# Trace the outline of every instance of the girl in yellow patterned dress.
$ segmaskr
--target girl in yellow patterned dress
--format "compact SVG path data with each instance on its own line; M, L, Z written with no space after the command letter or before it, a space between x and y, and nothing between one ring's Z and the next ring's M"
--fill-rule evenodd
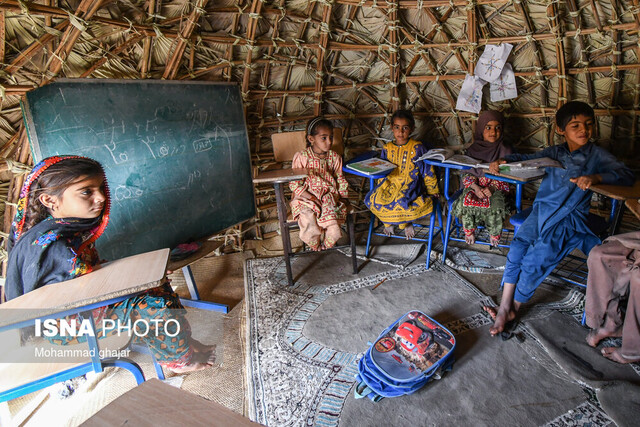
M393 115L391 121L395 140L384 145L381 157L398 166L372 190L366 195L365 204L385 226L384 232L388 236L392 234L394 225L398 225L404 232L407 239L413 238L415 234L412 222L432 213L433 205L430 196L438 195L437 179L431 166L416 160L428 151L421 142L409 138L415 127L415 121L410 111L404 110L398 110Z
M307 124L307 137L308 147L294 155L291 168L304 168L308 170L308 175L305 179L291 182L289 186L293 194L291 205L293 218L298 221L300 229L300 239L313 250L317 251L333 247L341 236L340 225L344 223L346 219L347 209L348 185L342 171L342 159L335 151L331 150L333 139L333 124L328 120L321 117L316 117Z

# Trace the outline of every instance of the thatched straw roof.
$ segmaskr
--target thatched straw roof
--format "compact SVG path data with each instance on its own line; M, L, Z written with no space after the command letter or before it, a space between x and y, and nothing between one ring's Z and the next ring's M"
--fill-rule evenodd
M371 147L390 135L387 118L398 107L408 107L416 113L420 138L434 145L457 145L469 140L474 121L473 114L455 110L456 99L466 74L472 71L486 44L511 43L514 47L508 61L513 65L519 96L514 99L492 104L486 92L483 107L503 110L509 117L507 135L521 151L535 149L556 143L553 121L554 110L568 100L582 99L596 108L598 134L609 149L633 166L638 166L637 134L640 99L640 39L640 0L321 0L315 1L289 0L176 0L122 1L96 0L40 1L4 0L0 2L1 63L0 157L26 164L31 163L19 108L20 95L59 76L74 77L139 79L152 78L239 82L244 97L251 144L256 156L256 167L269 160L270 133L301 128L307 119L321 113L337 121L347 132L347 155ZM12 174L11 184L0 188L14 203L21 183L20 175Z

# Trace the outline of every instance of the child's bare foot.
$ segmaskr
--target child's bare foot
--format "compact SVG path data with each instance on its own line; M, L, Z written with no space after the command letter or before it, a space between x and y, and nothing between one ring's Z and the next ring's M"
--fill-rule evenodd
M201 370L203 370L210 367L211 365L207 363L197 362L194 361L182 367L171 368L167 368L174 373L179 374L193 372Z
M394 230L394 226L392 225L388 226L385 226L384 229L384 234L388 237L392 235Z
M201 363L211 366L215 365L216 357L216 346L213 346L213 348L205 352L194 352L194 354L190 362Z
M210 352L216 348L216 345L207 345L191 337L190 341L190 345L194 352L201 353L203 353Z
M504 331L505 326L507 322L514 320L516 316L516 312L512 310L507 310L499 308L496 313L494 325L490 329L490 335L494 336ZM495 310L495 308L492 309ZM486 311L489 312L489 310Z
M615 362L623 364L640 362L640 357L634 358L628 358L623 356L621 352L621 348L615 347L605 347L601 349L601 354L605 357Z
M475 243L475 234L473 233L469 233L471 234L465 234L465 242L470 245Z
M404 230L404 233L407 240L411 239L415 237L415 230L412 224L408 224Z
M497 315L497 308L493 306L483 305L482 308L482 310L486 312L493 320L495 320Z
M494 247L498 247L500 241L500 237L499 235L497 236L490 236L490 246Z
M587 335L586 340L587 344L592 347L596 347L600 341L608 337L621 337L621 330L619 329L612 331L605 330L604 328L599 328L597 329L591 329Z

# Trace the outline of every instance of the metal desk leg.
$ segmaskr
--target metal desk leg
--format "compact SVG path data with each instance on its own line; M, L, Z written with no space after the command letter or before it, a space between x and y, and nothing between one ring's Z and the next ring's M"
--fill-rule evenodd
M616 234L620 224L622 217L622 213L624 206L620 201L616 199L612 199L612 204L610 218L610 235Z
M368 233L366 246L365 255L368 258L370 250L370 246L372 234L376 217L372 212L371 214L370 223ZM374 180L373 178L369 178L370 187L370 191L374 190L375 185Z
M517 183L516 186L516 209L517 213L520 213L522 209L522 202L523 184L521 183Z
M230 312L228 305L199 300L200 298L192 271L189 265L181 268L192 299L180 298L182 306L226 313Z
M277 209L284 254L287 278L289 286L293 286L293 278L290 260L290 255L292 251L289 230L287 223L287 216L286 203L284 197L284 191L281 183L276 182L274 185L276 196Z

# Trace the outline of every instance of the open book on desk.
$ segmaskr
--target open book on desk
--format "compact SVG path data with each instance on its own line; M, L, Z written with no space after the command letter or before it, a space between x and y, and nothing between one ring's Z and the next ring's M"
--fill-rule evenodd
M371 158L357 162L346 164L345 167L361 173L367 175L374 175L386 172L396 168L396 165L386 160L379 158Z
M471 168L489 168L490 163L480 161L469 156L460 154L456 154L453 150L446 148L438 148L430 150L417 160L435 160L443 163L447 163L470 167ZM562 168L562 163L547 157L533 159L507 163L500 165L500 171L512 171L524 169L535 169L547 167L558 167Z

